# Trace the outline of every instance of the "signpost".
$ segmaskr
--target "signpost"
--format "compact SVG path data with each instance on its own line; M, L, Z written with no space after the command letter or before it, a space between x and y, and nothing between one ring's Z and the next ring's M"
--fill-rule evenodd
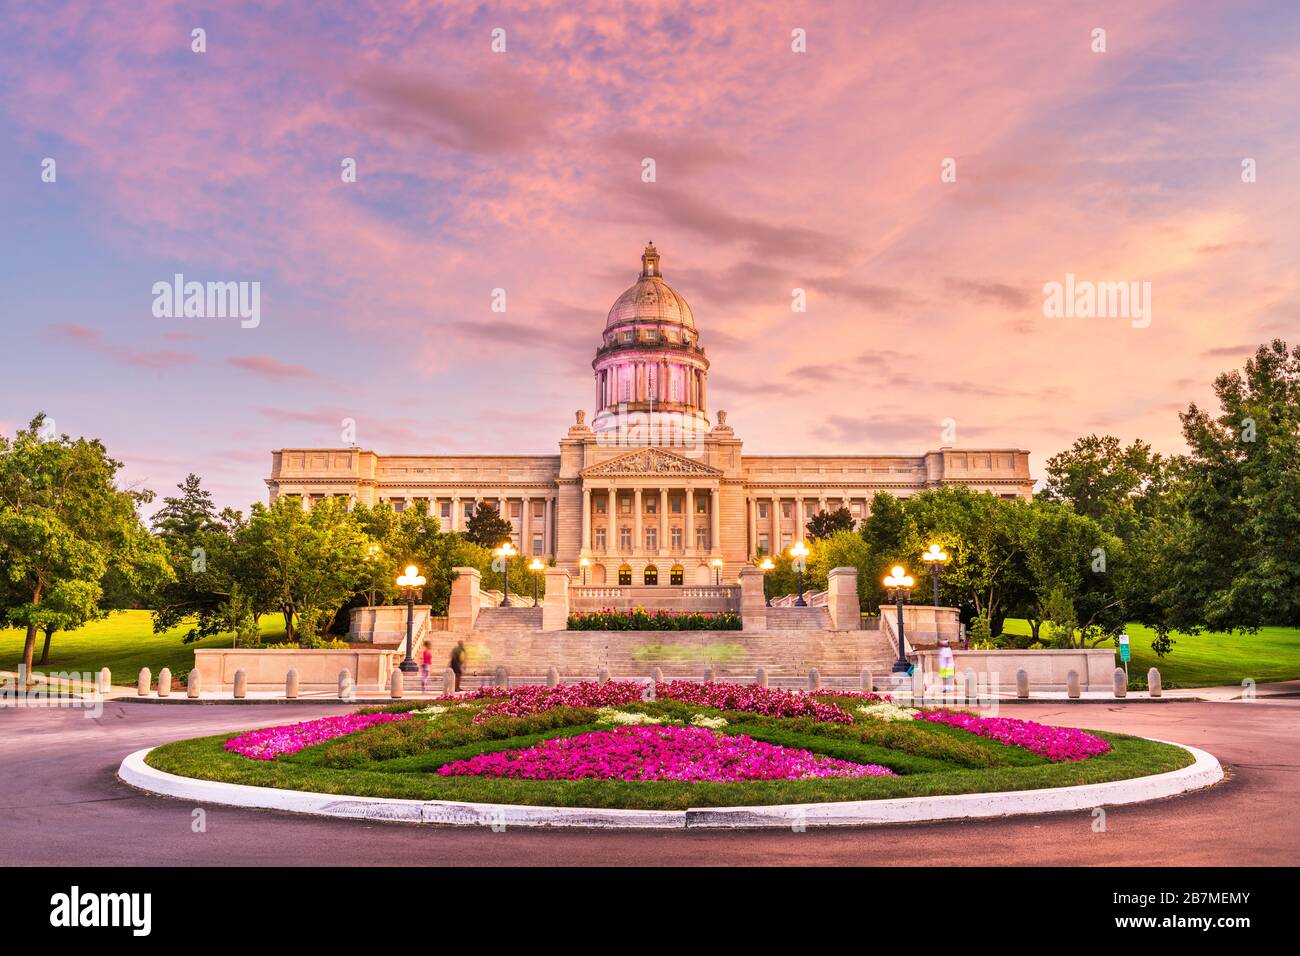
M1129 638L1126 632L1118 636L1120 659L1124 666L1126 679L1128 679L1129 669L1129 662L1131 658Z

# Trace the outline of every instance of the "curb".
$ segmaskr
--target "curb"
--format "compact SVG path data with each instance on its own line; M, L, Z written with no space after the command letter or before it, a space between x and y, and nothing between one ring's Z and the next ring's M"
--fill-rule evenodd
M682 811L663 811L557 807L346 796L207 781L167 773L148 766L145 759L152 747L132 752L120 763L118 779L136 789L163 796L244 808L277 810L346 819L486 827L498 830L513 826L609 829L699 829L796 828L804 826L850 826L928 822L1040 814L1138 803L1177 795L1216 785L1226 776L1215 756L1188 745L1159 741L1183 748L1196 758L1190 766L1162 774L1104 783L1023 791L750 807L693 808Z

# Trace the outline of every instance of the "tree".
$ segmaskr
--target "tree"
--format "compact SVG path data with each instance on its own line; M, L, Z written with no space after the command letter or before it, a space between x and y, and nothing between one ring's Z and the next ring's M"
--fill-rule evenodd
M1107 530L1127 539L1142 522L1151 517L1158 498L1165 490L1167 460L1152 451L1150 445L1137 439L1125 448L1115 436L1090 435L1076 440L1069 449L1050 458L1047 463L1045 485L1038 497L1042 500L1069 504L1080 515L1094 520Z
M510 539L512 532L512 524L501 516L495 507L485 502L480 502L466 524L464 536L471 542L486 548L494 549L500 546L502 542Z
M122 464L110 457L99 440L47 434L46 418L42 412L11 440L0 435L0 611L12 625L26 628L22 667L30 674L37 630L46 631L45 661L51 636L58 630L74 628L108 612L114 600L124 600L140 585L165 578L168 571L144 530L137 508L153 498L148 491L118 490L115 479Z
M837 532L854 530L854 521L851 511L846 507L841 507L835 510L818 512L808 521L806 529L810 538L814 540L827 539Z

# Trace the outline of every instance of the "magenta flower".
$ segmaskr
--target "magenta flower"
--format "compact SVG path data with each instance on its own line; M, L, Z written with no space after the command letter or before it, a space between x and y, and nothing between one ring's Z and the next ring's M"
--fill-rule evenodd
M1109 752L1112 746L1102 739L1078 729L1049 726L1030 721L1004 717L981 717L967 713L938 709L919 713L916 718L957 727L979 736L995 740L1009 746L1018 746L1056 761L1079 761Z
M224 742L224 749L254 760L271 760L277 757L298 752L306 747L321 743L383 723L408 718L409 714L376 713L367 715L349 714L325 717L295 724L278 726L246 732Z
M834 777L849 778L896 776L885 766L854 763L758 741L744 735L724 735L704 728L665 726L628 726L543 741L528 748L481 754L442 766L437 772L444 776L476 776L533 780L568 780L587 779L637 781L729 782L761 780L793 780Z

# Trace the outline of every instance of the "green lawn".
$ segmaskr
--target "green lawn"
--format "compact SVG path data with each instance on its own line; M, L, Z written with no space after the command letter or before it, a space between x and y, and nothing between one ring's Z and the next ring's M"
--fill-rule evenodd
M1151 629L1137 625L1128 625L1132 658L1129 671L1136 682L1145 687L1147 669L1154 666L1160 670L1163 686L1184 688L1236 684L1249 677L1258 682L1300 679L1300 628L1266 627L1253 634L1204 633L1194 636L1175 634L1173 651L1160 659L1150 647L1155 635ZM1006 633L1021 635L1031 634L1027 621L1008 619L1005 623ZM1114 647L1111 642L1105 641L1099 647Z
M40 672L58 672L62 671L95 672L106 665L111 669L114 685L133 685L141 667L149 667L155 681L160 668L169 667L174 677L183 678L193 666L193 650L197 648L219 648L232 646L232 635L220 635L187 645L181 641L188 627L182 627L160 634L153 633L151 614L146 611L129 610L114 613L105 620L93 622L78 630L53 635L48 665L38 665L44 636L38 632L32 670ZM0 630L0 670L15 671L21 659L25 633L17 629ZM284 640L282 621L278 615L262 617L264 640Z

